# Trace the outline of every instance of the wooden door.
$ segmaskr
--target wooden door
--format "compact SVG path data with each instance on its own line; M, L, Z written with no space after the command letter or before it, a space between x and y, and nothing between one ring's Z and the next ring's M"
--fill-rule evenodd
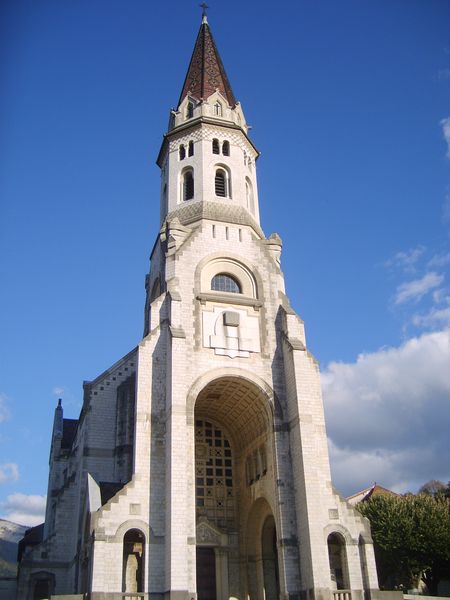
M210 547L197 547L196 556L197 578L197 596L198 600L217 600L216 591L216 581L215 558L214 548Z

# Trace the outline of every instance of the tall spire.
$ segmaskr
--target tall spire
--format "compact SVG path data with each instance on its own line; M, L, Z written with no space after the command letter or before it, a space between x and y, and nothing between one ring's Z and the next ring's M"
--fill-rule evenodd
M222 62L209 27L204 7L203 8L202 21L193 52L178 104L179 105L188 94L199 100L206 99L218 90L226 99L231 108L236 105L236 101Z

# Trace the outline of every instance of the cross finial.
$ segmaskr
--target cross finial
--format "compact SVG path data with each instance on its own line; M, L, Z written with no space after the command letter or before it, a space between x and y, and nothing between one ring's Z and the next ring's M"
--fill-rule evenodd
M207 2L201 2L203 3L199 5L202 9L202 20L205 21L207 20L207 9L210 7L205 3Z

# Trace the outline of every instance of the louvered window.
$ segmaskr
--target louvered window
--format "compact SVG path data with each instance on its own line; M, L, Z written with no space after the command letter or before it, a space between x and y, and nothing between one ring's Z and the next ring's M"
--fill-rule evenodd
M228 141L224 141L222 147L222 151L223 155L228 156L230 155L230 146Z
M218 170L216 171L215 180L215 194L218 196L222 197L226 197L227 195L227 186L226 175L224 171L222 170Z
M194 196L194 180L192 171L189 171L185 173L184 178L184 200L186 201L192 199Z
M194 107L192 103L190 101L187 106L186 115L187 118L189 119L193 117Z
M189 141L188 148L188 156L193 156L194 154L194 145L193 141Z
M220 148L218 139L213 139L212 144L212 150L213 154L219 154L220 152Z
M179 149L179 159L182 160L184 159L186 155L185 146L183 145L181 145Z

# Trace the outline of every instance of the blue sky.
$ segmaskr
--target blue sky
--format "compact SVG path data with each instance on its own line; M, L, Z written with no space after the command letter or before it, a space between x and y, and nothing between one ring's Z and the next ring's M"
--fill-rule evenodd
M450 340L450 2L445 0L288 0L278 7L268 2L211 2L209 21L235 94L253 128L250 135L262 153L258 165L261 218L265 233L279 232L284 244L282 262L289 298L306 323L308 345L321 364L333 476L338 489L348 495L376 481L400 491L415 490L428 479L450 480ZM46 489L50 433L57 397L62 397L66 417L77 418L82 399L82 381L93 378L136 345L143 331L144 278L159 222L159 174L155 161L171 108L176 105L200 22L198 3L179 0L163 3L140 0L5 0L0 7L1 94L0 99L0 276L2 307L0 318L0 516L28 524L39 521Z

